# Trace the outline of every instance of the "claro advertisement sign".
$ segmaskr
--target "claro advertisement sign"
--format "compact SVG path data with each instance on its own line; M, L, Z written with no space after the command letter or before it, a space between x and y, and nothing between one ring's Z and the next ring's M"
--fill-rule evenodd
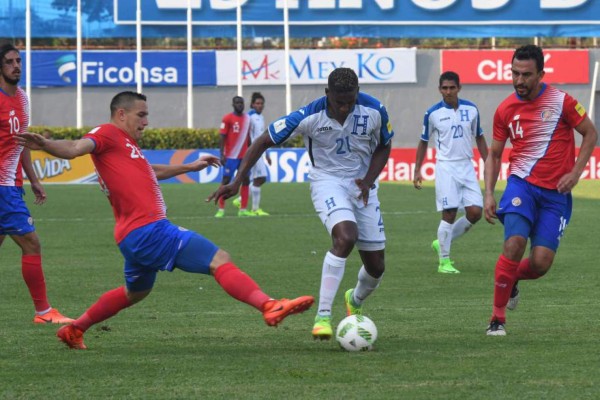
M511 61L514 50L490 50L486 51L458 50L442 50L441 55L441 63L442 71L454 71L458 73L462 84L507 84L512 83ZM553 50L545 49L545 71L544 82L560 84L586 84L590 83L589 64L589 50Z
M36 173L43 183L97 183L97 177L90 157L86 156L70 160L63 160L52 156L42 151L32 151L32 159ZM310 158L305 149L272 149L268 151L273 163L268 168L268 181L273 182L305 182L310 168ZM379 177L382 182L411 182L413 177L416 148L394 148L385 167ZM143 154L151 164L169 164L173 165L190 162L206 154L218 155L218 151L214 149L202 149L200 150L144 150ZM199 172L189 173L160 182L162 183L221 183L221 168L210 167ZM582 175L582 179L600 179L600 148L596 148L593 153ZM435 180L435 149L428 149L422 168L423 180ZM484 163L475 149L475 157L473 164L479 180L484 180ZM500 179L504 181L507 177L509 164L508 159L509 151L505 151L503 155Z

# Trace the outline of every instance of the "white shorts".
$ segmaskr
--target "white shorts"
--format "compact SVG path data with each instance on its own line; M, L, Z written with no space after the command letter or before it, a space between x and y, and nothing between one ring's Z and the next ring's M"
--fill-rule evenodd
M461 209L471 206L483 207L483 198L471 159L463 161L438 161L436 164L436 173L435 182L437 211L456 208Z
M266 163L263 157L260 157L255 164L251 169L250 175L250 179L251 181L255 179L263 177L267 178L267 168Z
M360 193L353 179L325 179L311 182L311 196L315 209L330 235L334 226L343 221L351 221L356 223L358 227L358 239L356 246L359 250L370 251L376 251L385 249L385 237L384 226L377 194L379 185L378 181L370 191L368 205L364 206L363 201L358 199Z

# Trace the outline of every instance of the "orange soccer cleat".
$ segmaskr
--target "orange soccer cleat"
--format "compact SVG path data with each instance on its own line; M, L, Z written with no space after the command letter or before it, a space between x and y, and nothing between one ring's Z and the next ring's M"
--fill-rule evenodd
M56 309L52 308L46 313L42 315L38 315L36 314L33 320L34 323L41 324L51 323L56 324L65 324L72 323L74 320L63 315Z
M65 325L58 330L56 334L60 341L66 344L69 348L76 349L87 349L87 347L83 341L83 332L77 328L72 325Z
M289 315L294 314L301 313L310 308L314 302L314 298L311 296L302 296L295 299L289 300L290 299L272 300L266 302L263 306L263 316L267 325L272 326L276 326Z

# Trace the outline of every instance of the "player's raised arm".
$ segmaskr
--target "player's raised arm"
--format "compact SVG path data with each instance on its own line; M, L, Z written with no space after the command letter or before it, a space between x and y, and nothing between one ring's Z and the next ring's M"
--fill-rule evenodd
M210 166L217 167L221 165L219 157L211 155L204 155L193 162L177 165L153 164L151 166L155 173L158 180L167 179L179 175L191 172L196 172L204 169Z
M90 153L94 150L95 146L94 142L89 139L67 140L59 140L45 139L42 135L31 133L23 133L14 136L16 141L20 144L32 150L42 150L54 156L64 159L72 159Z
M236 175L232 182L226 185L221 186L212 194L206 199L207 202L212 201L217 202L220 197L227 199L237 194L243 177L248 175L251 168L267 149L275 145L270 136L268 130L267 130L252 143L242 160L240 166Z

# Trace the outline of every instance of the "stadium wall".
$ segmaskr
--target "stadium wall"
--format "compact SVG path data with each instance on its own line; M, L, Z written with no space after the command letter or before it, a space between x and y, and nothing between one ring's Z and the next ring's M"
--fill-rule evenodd
M394 147L407 148L415 147L421 131L422 117L426 109L441 99L437 89L442 59L440 50L418 50L416 55L417 83L361 84L361 90L379 98L387 107L395 132ZM32 88L32 124L37 125L60 126L75 126L76 87ZM149 96L150 126L155 127L187 126L186 86L172 87L146 87L143 92ZM231 100L237 93L237 86L194 86L194 128L214 128L219 126L222 116L232 111ZM498 104L514 90L507 84L464 84L460 96L478 105L482 120L482 126L488 138L491 131L493 114ZM135 90L135 87L83 87L83 124L91 126L106 122L109 116L108 106L113 95L122 90ZM272 121L285 114L285 89L282 85L244 86L244 94L248 108L251 92L259 91L266 97L265 119ZM297 108L324 94L324 84L314 85L292 85L292 109ZM591 84L555 84L576 98L587 108L589 104ZM600 50L592 49L589 53L589 82L595 61L600 61ZM599 127L600 99L596 91L595 122Z

